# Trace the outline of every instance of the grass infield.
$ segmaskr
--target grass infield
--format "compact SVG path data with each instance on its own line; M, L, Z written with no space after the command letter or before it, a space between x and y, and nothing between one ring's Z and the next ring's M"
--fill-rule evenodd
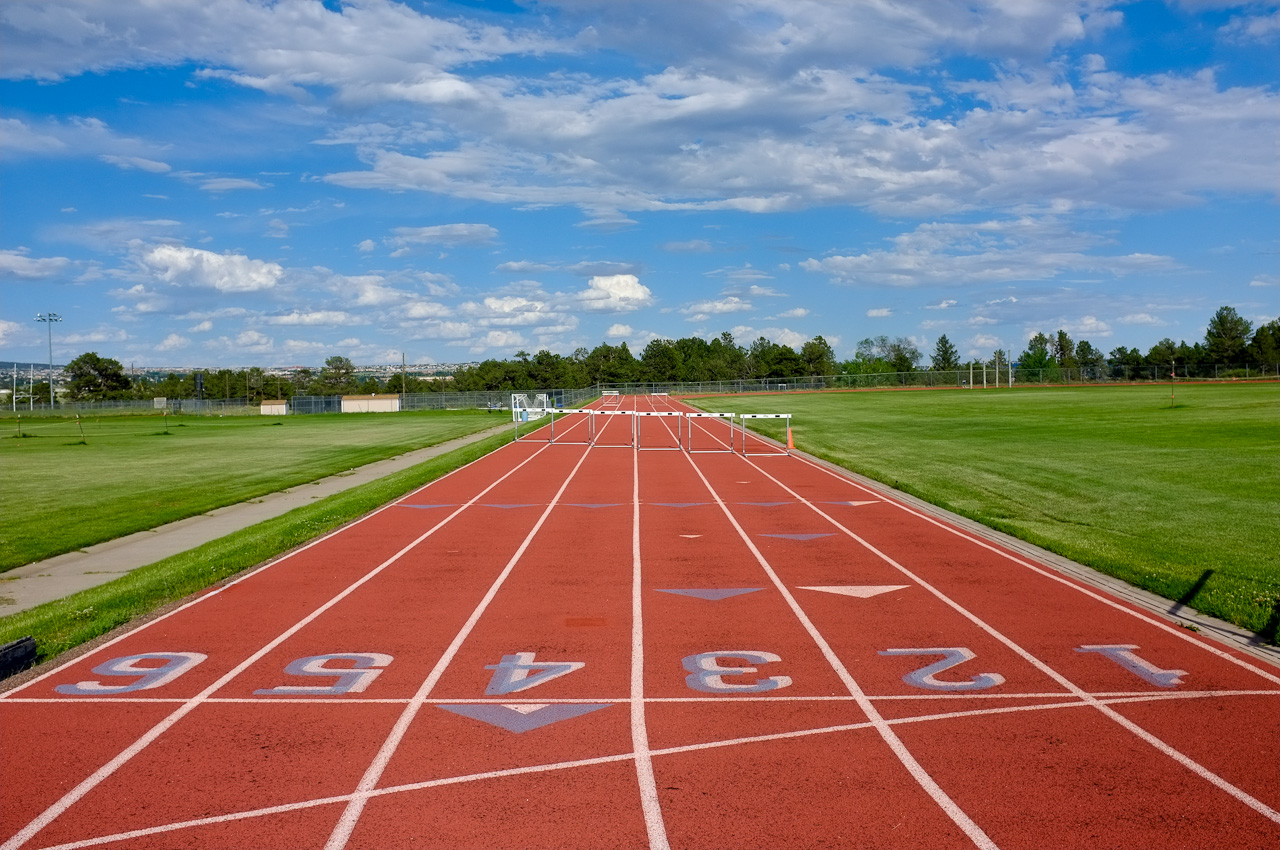
M795 445L810 453L1150 591L1259 633L1275 644L1280 609L1280 384L1178 386L1172 406L1170 386L918 391L884 391L700 398L693 403L714 411L792 413ZM786 439L779 422L758 419L756 427L771 437Z
M278 417L111 416L77 419L0 419L0 572L60 554L258 497L491 427L501 420L483 411L435 411L394 414L334 414Z
M508 443L513 435L505 431L386 477L326 498L188 551L133 571L109 583L0 619L0 645L30 634L35 637L39 660L45 660L175 601L286 552L347 523Z

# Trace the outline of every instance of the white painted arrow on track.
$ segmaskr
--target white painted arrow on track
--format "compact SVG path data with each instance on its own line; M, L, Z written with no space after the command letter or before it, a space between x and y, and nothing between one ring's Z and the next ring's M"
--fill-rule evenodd
M817 586L799 587L802 589L822 592L864 599L907 588L906 584L893 586Z

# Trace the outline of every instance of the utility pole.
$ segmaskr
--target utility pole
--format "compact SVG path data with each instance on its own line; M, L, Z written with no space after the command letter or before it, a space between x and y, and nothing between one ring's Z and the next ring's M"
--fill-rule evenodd
M48 328L49 350L49 372L50 394L50 407L53 408L54 404L53 367L52 342L52 324L62 322L62 317L58 314L50 312L38 314L35 321L46 323Z

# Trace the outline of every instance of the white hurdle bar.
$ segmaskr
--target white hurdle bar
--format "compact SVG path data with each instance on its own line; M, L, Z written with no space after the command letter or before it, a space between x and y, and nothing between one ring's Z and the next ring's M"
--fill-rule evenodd
M636 442L635 431L635 411L627 410L607 410L596 408L591 408L587 411L592 415L593 424L592 429L593 440L592 445L598 447L618 447L629 448L635 446ZM611 444L599 443L599 436L605 425L595 427L594 420L596 416L623 416L630 417L631 427L630 442L626 443Z
M683 421L685 414L681 411L636 411L635 429L635 441L637 450L681 450L683 446ZM640 439L641 429L639 417L677 417L677 433L676 445L671 447L661 446L646 447L641 444Z
M517 408L512 411L516 440L553 443L557 442L555 427L557 415L563 416L571 414L589 414L593 411L586 409L560 409L552 407L544 408ZM527 436L521 437L519 428L522 423L531 424L531 432L547 427L548 436L544 438L531 438ZM580 443L589 445L594 442L594 420L588 415L588 427L586 440L559 441L574 444ZM537 423L537 419L544 415L551 417L547 423ZM529 414L540 415L531 419Z
M729 420L729 438L728 448L718 449L693 449L692 444L692 437L695 424L691 421L687 430L687 439L685 450L689 453L709 453L734 452L734 436L735 430L733 413L707 413L689 413L683 414L689 419L712 418Z
M742 431L742 453L744 457L749 456L789 456L791 452L784 442L781 452L748 452L746 441L747 433L745 420L752 419L787 419L787 429L789 434L791 425L791 413L781 414L739 414Z

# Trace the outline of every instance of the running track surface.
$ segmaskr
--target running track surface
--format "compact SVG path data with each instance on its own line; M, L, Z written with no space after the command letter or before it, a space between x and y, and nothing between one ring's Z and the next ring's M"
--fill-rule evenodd
M325 538L0 696L0 848L813 848L1280 848L1280 672L795 457L635 449L624 444L638 421L641 449L675 448L675 429L693 425L693 448L722 449L729 430L722 420L604 415L595 446L584 444L585 415L558 419L556 443L520 440ZM674 399L624 399L644 412L676 409Z

